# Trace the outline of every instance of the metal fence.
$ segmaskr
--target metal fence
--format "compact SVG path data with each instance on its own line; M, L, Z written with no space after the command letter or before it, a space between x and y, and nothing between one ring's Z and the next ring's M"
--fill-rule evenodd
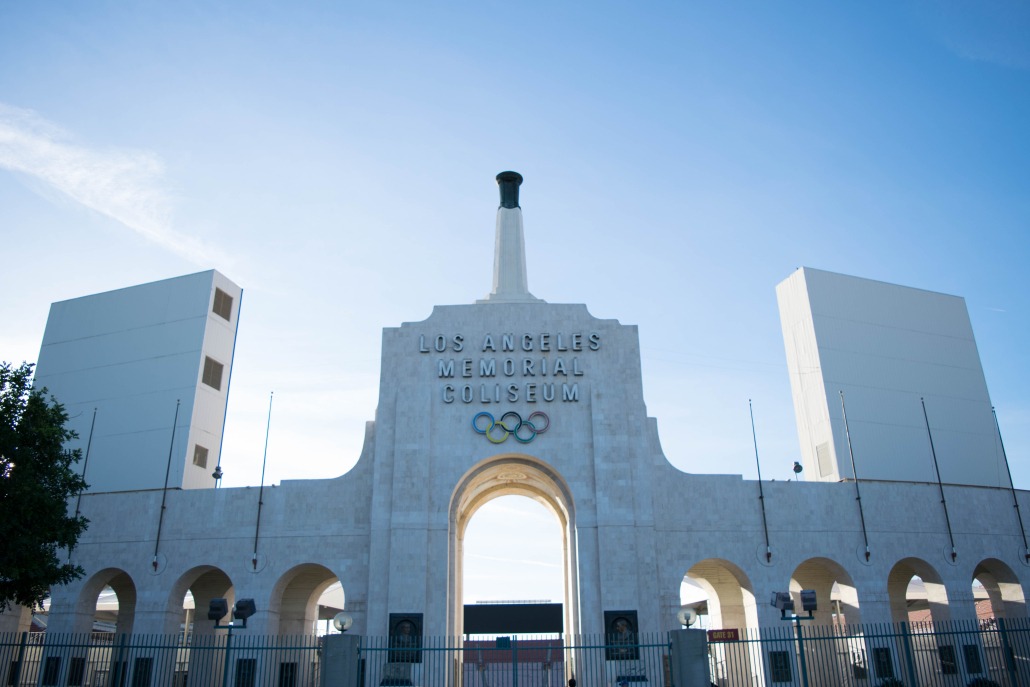
M282 687L316 687L319 683L319 640L314 637L231 635L115 635L108 633L69 635L45 633L0 634L0 685L50 687L202 687L210 686L255 687L268 685Z
M313 637L253 636L245 633L183 636L115 635L108 633L65 635L46 633L0 634L0 685L50 687L218 687L317 687L320 683L321 640ZM572 677L583 687L667 687L671 684L668 634L633 636L634 644L600 636L471 639L358 637L359 674L345 683L371 687L442 686L486 687L564 687Z
M793 685L808 687L1030 687L1030 619L917 624L825 626L785 623L779 627L711 633L708 648L712 683L721 687L775 687ZM240 632L230 635L157 636L117 635L0 634L0 686L76 687L319 687L321 643L316 637L255 636ZM672 644L667 633L636 635L630 644L601 636L502 637L478 639L358 637L358 674L343 682L361 687L563 687L574 677L580 687L671 687Z
M370 687L398 687L438 685L459 685L463 687L564 687L572 677L583 687L661 687L670 685L670 641L666 633L636 635L631 645L602 636L504 637L481 639L424 638L402 642L400 637L362 637L359 643L360 671L359 685Z
M723 687L749 687L791 685L820 687L1030 687L1030 623L1027 619L882 624L838 626L813 626L802 623L729 634L731 638L709 642L710 668L713 684Z

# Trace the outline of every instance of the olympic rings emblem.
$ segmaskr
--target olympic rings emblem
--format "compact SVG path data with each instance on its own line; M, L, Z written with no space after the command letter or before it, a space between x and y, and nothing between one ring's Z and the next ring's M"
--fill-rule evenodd
M496 444L502 443L512 436L519 442L524 444L530 442L539 434L546 432L549 426L549 418L545 413L538 411L531 413L525 421L516 411L510 411L501 416L500 420L495 420L492 414L484 411L475 415L472 421L472 426L475 432L485 435L490 442ZM480 422L480 418L486 418L486 424ZM544 422L542 427L537 423Z

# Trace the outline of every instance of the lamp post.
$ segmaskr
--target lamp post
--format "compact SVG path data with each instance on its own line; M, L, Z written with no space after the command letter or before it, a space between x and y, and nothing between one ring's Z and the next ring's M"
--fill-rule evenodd
M335 629L342 634L346 632L353 624L353 617L349 614L345 612L339 612L333 617L332 622Z
M226 598L217 598L211 600L209 604L208 619L214 621L214 628L227 630L223 668L222 687L228 687L230 667L229 658L231 647L232 630L236 627L247 628L247 619L256 613L256 606L254 600L250 598L238 600L232 609L232 616L234 620L241 620L242 624L237 626L234 622L220 625L219 621L229 613L228 604Z
M804 687L809 685L806 659L803 640L801 620L814 620L813 612L817 609L816 591L812 590L801 590L800 594L803 610L808 612L808 616L798 616L795 612L795 603L788 592L773 592L770 604L781 611L781 620L788 620L794 623L797 637L802 683ZM789 610L790 616L786 615Z

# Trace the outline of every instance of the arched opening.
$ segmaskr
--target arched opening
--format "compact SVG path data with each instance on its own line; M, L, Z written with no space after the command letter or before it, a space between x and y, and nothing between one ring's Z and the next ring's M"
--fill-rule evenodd
M78 598L76 613L79 619L76 623L76 631L82 632L94 631L131 634L134 622L136 602L136 587L128 573L116 568L108 568L95 573L83 586Z
M526 497L541 505L556 517L561 535L561 551L562 571L561 596L554 600L563 603L564 632L574 634L579 632L578 603L578 589L576 567L575 513L570 492L564 480L550 465L531 457L522 455L504 455L485 460L468 471L459 482L451 498L449 517L449 547L450 569L454 571L449 583L448 634L459 635L464 633L463 606L465 598L465 538L471 518L486 504L500 497L513 496ZM504 598L508 595L503 591L486 593L472 591L473 596L482 593L487 597Z
M851 577L839 563L827 558L812 558L801 563L792 574L790 582L790 591L798 614L802 614L801 590L815 590L818 608L814 613L814 623L818 625L831 625L843 632L846 626L861 623L857 590Z
M693 627L703 629L738 630L740 640L749 639L748 628L758 628L758 613L752 584L743 570L731 562L720 559L707 559L693 565L687 572L681 585L681 607L703 612ZM761 651L755 651L748 640L723 643L714 643L709 646L712 661L713 679L720 683L745 676L753 676L746 684L753 684L761 672Z
M226 598L230 610L234 602L235 592L233 583L225 572L212 566L198 566L187 571L173 584L167 599L164 626L164 632L170 634L182 631L187 635L216 635L213 621L208 620L207 614L211 599ZM228 616L222 622L229 622Z
M463 603L514 601L544 601L561 604L564 596L562 569L561 523L549 508L525 496L507 495L497 497L483 504L470 519L463 537Z
M753 628L758 626L757 608L752 584L743 570L729 561L718 559L707 559L692 566L686 573L681 590L681 606L693 608L700 613L697 627L717 629L735 629Z
M938 572L926 561L916 558L907 558L895 563L888 576L888 594L893 622L909 622L923 624L950 620L950 612L945 586Z
M344 598L342 587L336 574L320 564L308 563L295 566L281 576L273 589L269 602L269 631L281 635L303 635L310 636L316 634L319 620L326 620L325 616L331 619L330 612L335 613L343 610ZM336 603L340 603L340 608L323 605L322 601L329 601L329 596L323 599L323 595L336 584L339 592Z
M328 634L340 634L339 630L335 629L332 620L337 614L345 610L345 593L342 583L338 580L331 584L322 592L317 601L318 624L316 628L316 634L320 636Z
M991 558L981 561L975 568L973 574L973 584L974 600L977 595L977 582L984 589L980 594L986 593L986 602L977 604L977 614L982 623L991 623L1000 618L1025 618L1027 614L1024 592L1021 583L1011 568L1000 560Z

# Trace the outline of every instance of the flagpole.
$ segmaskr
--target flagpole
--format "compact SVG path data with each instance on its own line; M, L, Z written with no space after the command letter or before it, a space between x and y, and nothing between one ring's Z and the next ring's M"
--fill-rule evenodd
M266 433L262 468L256 524L254 542L254 550L252 558L252 566L256 571L258 560L258 543L260 526L261 514L263 503L263 488L267 458L268 447L272 406L274 395L274 390L270 395L268 415L266 426Z

